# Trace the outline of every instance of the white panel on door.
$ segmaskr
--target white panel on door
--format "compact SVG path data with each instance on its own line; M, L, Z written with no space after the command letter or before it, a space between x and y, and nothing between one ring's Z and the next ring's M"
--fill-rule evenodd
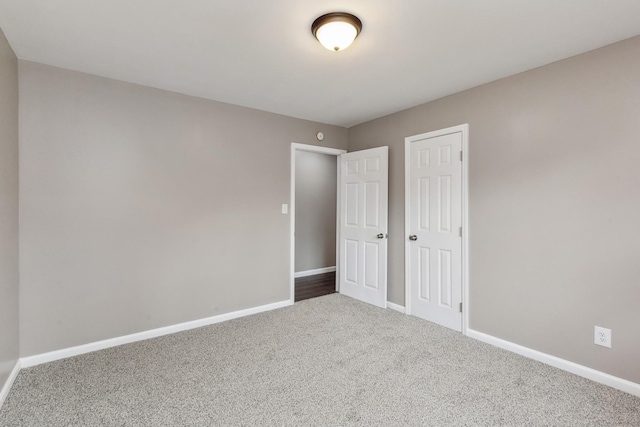
M359 171L359 162L358 160L355 160L351 161L347 161L346 164L346 175L357 175Z
M359 187L357 183L347 183L346 186L346 199L345 206L346 210L345 221L345 225L354 227L358 227L359 196Z
M337 267L341 270L339 288L341 293L381 307L386 307L387 296L388 210L388 146L363 151L347 153L340 156L340 171L341 217L339 235L341 244L339 246L344 253L339 257L346 265Z
M452 262L451 251L439 249L439 270L438 278L439 300L439 304L444 307L451 308L452 286Z
M374 158L369 158L365 159L365 169L366 173L370 173L379 172L380 170L380 160L379 156Z
M419 298L427 301L431 301L430 288L430 249L428 248L420 247L419 250L418 270L419 292Z
M446 145L444 146L440 146L439 149L439 165L442 166L450 165L451 164L452 150L450 145Z
M418 151L418 167L429 167L430 165L430 149L426 148L427 149L422 149Z
M364 285L369 288L378 289L379 285L379 244L377 243L365 242L364 246L365 254L365 278Z
M419 221L419 229L428 231L430 228L430 181L429 177L424 177L419 179L418 184L418 194L419 200L418 207L419 211L418 215Z
M379 199L380 195L380 186L379 182L365 182L365 226L368 227L379 228L379 211L380 203Z
M345 274L345 280L349 282L356 283L358 282L358 240L350 240L346 239L345 242L345 264L343 267Z
M451 233L451 176L440 176L438 180L439 208L438 212L439 224L439 231Z

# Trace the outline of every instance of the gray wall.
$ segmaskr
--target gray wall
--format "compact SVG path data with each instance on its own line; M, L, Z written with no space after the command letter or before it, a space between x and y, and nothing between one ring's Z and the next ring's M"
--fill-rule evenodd
M403 137L464 123L470 123L471 328L640 383L637 303L640 299L640 227L633 226L640 216L640 143L640 38L636 38L391 115L347 130L20 61L21 156L20 161L21 256L20 343L22 357L281 300L288 299L288 216L280 214L280 204L289 202L289 142L314 143L315 132L323 130L327 147L357 149L390 145L390 301L404 305ZM17 306L16 237L16 122L15 57L1 40L0 107L2 226L2 272L0 381L17 357L16 310ZM594 324L613 329L613 349L606 349L592 345Z
M404 137L465 123L470 124L470 328L639 383L640 383L640 309L640 228L637 224L640 217L640 36L625 41L350 128L349 151L384 145L390 145L390 242L389 293L391 302L404 305ZM612 350L593 345L593 325L612 328Z
M337 156L303 151L296 151L295 227L295 272L311 270L336 265L336 217L337 195Z
M0 31L0 390L3 387L19 356L18 311L19 306L18 215L18 61L1 30Z
M340 128L120 82L20 60L21 119L20 198L21 297L20 306L21 356L26 356L289 299L289 215L281 215L281 204L290 202L290 142L314 143L317 130L325 133L324 145L346 149L348 130Z

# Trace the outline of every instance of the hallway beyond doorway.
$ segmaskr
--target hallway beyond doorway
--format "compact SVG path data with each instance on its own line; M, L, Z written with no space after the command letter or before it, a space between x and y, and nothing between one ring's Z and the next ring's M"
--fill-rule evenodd
M336 273L334 272L325 273L316 275L297 278L295 280L295 302L326 295L331 294L336 292Z

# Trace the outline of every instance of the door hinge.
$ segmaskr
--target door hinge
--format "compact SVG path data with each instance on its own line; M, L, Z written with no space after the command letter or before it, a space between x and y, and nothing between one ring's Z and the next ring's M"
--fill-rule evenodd
M464 160L463 159L463 153L464 152L460 151L460 161Z
M459 304L459 310L461 314L463 310L462 309L463 305L461 301Z
M459 227L459 236L462 237L462 227Z

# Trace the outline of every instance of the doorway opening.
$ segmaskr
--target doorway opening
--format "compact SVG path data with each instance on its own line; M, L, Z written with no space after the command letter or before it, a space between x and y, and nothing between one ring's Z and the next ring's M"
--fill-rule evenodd
M292 143L291 150L291 186L290 209L291 233L290 302L295 302L339 291L336 279L337 261L337 233L339 193L338 174L338 156L346 152L346 150Z

